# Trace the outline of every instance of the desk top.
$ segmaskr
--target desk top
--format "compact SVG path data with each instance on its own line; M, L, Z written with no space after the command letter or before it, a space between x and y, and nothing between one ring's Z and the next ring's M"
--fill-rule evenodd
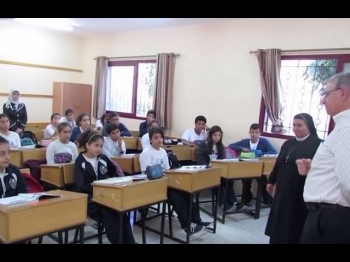
M204 167L204 168L200 166L183 166L183 167L176 169L172 169L164 172L167 174L187 173L190 174L197 173L201 173L217 169L221 169L217 167L210 167L208 168Z
M129 159L136 157L137 157L141 154L125 154L123 155L118 156L114 157L111 157L111 159L126 159L131 158Z
M97 181L96 180L93 184L92 182L92 186L100 186L105 187L116 188L121 189L121 188L138 186L146 184L155 183L161 181L168 180L167 176L162 178L153 180L147 180L149 179L144 180L132 181L134 180L123 182L122 182L115 184L100 183Z
M59 190L52 190L45 193L47 193L55 195L62 196L61 197L42 200L36 201L38 202L33 202L16 205L10 206L0 205L0 212L7 213L9 213L32 208L35 206L39 206L48 205L55 203L84 198L86 198L89 196L86 194L78 193L74 192Z

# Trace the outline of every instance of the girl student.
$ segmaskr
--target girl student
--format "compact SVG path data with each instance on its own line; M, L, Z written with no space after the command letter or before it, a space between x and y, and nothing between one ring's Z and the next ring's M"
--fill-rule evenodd
M80 134L88 130L90 130L90 118L87 114L83 113L78 116L76 121L76 125L72 130L70 141L74 143L77 143L77 139Z
M0 136L4 138L8 141L10 148L19 148L21 147L21 143L19 135L17 132L11 131L9 129L10 125L10 121L7 115L5 114L0 114Z
M47 164L53 164L74 162L78 155L78 150L76 144L70 141L71 134L72 128L68 122L63 122L57 125L57 129L58 135L58 139L57 139L49 144L46 151L46 156Z
M74 180L77 191L83 193L88 194L88 216L97 221L99 217L99 209L101 210L105 229L107 237L111 244L118 244L119 240L118 233L120 226L119 212L104 206L98 206L98 204L92 201L93 188L92 185L93 181L105 179L118 176L115 166L107 156L101 153L104 142L102 135L94 131L87 130L81 134L78 139L79 145L85 149L84 151L79 154L75 162L74 169ZM122 220L122 228L123 244L136 244L128 217L125 213Z
M190 221L188 219L188 215L190 207L189 198L188 194L174 189L168 189L169 195L169 200L178 216L182 229L184 229L186 233L194 234L211 225L213 223L202 221L200 215L198 206L193 201L192 206L192 213ZM164 136L163 130L157 127L153 127L149 129L149 136L151 145L145 148L141 153L139 159L141 171L144 173L149 165L150 166L161 165L164 171L169 170L170 168L168 156L166 151L162 148Z

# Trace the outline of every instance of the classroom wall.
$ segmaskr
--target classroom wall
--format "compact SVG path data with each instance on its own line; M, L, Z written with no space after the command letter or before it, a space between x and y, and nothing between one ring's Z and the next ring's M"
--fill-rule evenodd
M38 29L25 30L21 27L6 27L0 24L0 60L19 60L24 62L39 63L83 69L84 74L16 67L0 64L0 92L6 92L12 86L18 86L24 92L46 94L52 94L52 81L80 82L94 85L95 63L94 57L103 55L114 57L123 56L152 55L161 52L171 52L180 53L176 66L174 89L173 127L168 133L173 136L180 136L185 129L193 126L195 116L202 114L207 117L209 125L219 124L223 129L225 144L247 136L249 125L258 121L261 95L256 57L248 52L260 48L304 49L349 47L350 37L347 32L350 27L350 19L258 19L254 18L190 26L123 32L103 37L91 37L84 39ZM46 109L51 107L51 99L37 100L26 98L26 102L33 113L30 121L45 121L52 112ZM132 131L138 128L139 120L121 119ZM279 148L283 140L272 139L273 144Z

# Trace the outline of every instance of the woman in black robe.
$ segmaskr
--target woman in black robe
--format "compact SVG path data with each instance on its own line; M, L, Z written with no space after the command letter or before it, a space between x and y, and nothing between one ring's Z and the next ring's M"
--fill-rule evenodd
M321 142L317 134L313 119L309 114L303 113L295 116L293 122L293 130L296 136L286 141L282 146L274 167L269 177L266 190L271 194L276 183L276 189L267 224L265 234L270 237L270 244L298 244L301 236L308 212L303 199L303 191L306 177L299 174L297 169L296 160L301 158L312 159L314 156Z

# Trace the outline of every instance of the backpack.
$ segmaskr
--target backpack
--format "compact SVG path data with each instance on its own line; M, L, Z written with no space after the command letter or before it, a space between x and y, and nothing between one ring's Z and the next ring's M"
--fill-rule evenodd
M43 188L38 181L29 174L24 172L22 174L26 182L26 186L27 186L28 193L39 193L44 191Z
M238 156L236 152L236 151L233 150L228 147L225 147L225 159L234 159L238 157Z
M21 145L22 147L27 146L37 146L39 144L37 139L34 133L30 131L24 131L21 135Z
M167 150L168 157L169 161L170 169L174 169L182 167L181 166L180 162L179 162L177 157L171 150Z

